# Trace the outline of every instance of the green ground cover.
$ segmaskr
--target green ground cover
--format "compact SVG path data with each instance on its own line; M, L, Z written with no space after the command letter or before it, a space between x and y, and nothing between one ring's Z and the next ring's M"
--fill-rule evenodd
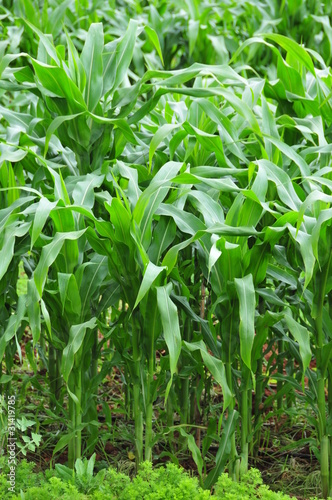
M93 469L95 454L88 460L78 460L74 471L64 466L57 466L55 471L48 470L45 474L33 474L34 464L22 461L18 469L18 480L17 489L21 492L16 496L7 493L7 479L5 475L0 475L0 486L1 498L32 500L41 500L48 498L55 500L62 499L84 500L89 498L99 500L206 500L210 498L232 500L240 498L245 500L262 498L268 500L287 500L291 498L287 495L271 491L267 486L263 485L258 469L252 469L244 475L240 483L232 481L224 472L219 478L212 494L199 486L197 478L191 477L185 472L174 464L170 463L165 467L155 468L153 471L151 462L144 462L138 473L132 480L126 475L117 471L113 468L99 470L97 474L93 476Z

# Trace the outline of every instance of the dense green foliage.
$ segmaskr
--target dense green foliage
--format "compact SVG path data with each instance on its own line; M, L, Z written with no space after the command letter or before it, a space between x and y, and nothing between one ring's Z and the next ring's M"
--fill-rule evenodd
M242 483L234 483L226 474L222 474L217 483L213 494L199 487L197 478L191 477L176 465L169 463L166 467L162 467L152 470L151 463L145 462L135 478L131 480L127 475L118 472L114 469L102 470L95 476L87 470L89 461L79 460L74 474L63 470L55 474L48 471L45 475L32 473L33 464L23 461L18 468L18 480L17 489L22 492L16 496L7 493L6 478L4 474L0 474L0 490L1 498L6 499L42 500L46 498L53 500L61 499L84 500L89 498L98 500L206 500L210 498L232 500L240 498L247 500L262 498L268 500L287 500L291 498L281 493L273 492L263 485L259 471L252 468L243 478ZM102 472L103 478L98 477Z
M195 0L142 2L5 0L0 8L0 351L1 368L0 393L8 398L15 390L21 415L16 424L23 435L17 447L22 454L33 451L46 439L54 455L68 448L68 465L72 469L82 455L89 456L113 434L112 406L102 386L116 372L121 379L123 416L129 429L125 433L135 452L136 465L158 458L161 448L167 457L185 450L191 454L205 490L211 489L226 468L233 481L247 476L249 459L258 456L266 413L272 405L276 421L284 413L294 423L300 404L311 432L302 439L320 461L323 498L332 493L331 425L332 413L332 269L331 262L332 142L331 3L312 0L199 2ZM0 443L5 451L8 427L6 402L2 402ZM22 403L32 387L47 404ZM18 372L14 359L29 366L29 376ZM272 379L276 381L276 392L265 398ZM222 395L218 406L211 410L216 392Z

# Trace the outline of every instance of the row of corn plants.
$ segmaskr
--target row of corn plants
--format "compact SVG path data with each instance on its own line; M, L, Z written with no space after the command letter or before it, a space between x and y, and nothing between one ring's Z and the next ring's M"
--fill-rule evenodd
M66 428L54 446L54 454L68 446L68 463L71 468L82 453L91 454L99 441L100 427L98 405L110 423L108 400L99 392L103 382L115 367L122 373L127 420L133 422L136 464L153 459L158 441L174 452L176 441L191 452L205 488L211 488L226 467L235 482L247 472L250 458L257 456L261 443L265 412L272 400L263 396L272 376L276 381L276 415L294 417L294 407L303 403L308 410L308 423L315 431L307 441L320 462L323 498L332 493L331 431L332 389L330 292L331 288L331 87L329 6L302 2L299 9L290 1L280 9L276 2L239 3L220 6L192 1L172 5L177 19L173 29L164 4L126 7L119 22L119 12L107 3L48 2L42 7L29 0L2 5L0 124L0 247L1 325L0 329L1 391L10 393L15 386L14 355L22 359L22 340L28 328L32 338L24 350L39 382L38 367L45 368L47 387L38 386L48 397L46 413L51 421L65 420ZM296 25L310 11L310 29L303 31L308 49L294 41ZM209 415L208 401L219 386L223 398L217 415ZM22 264L27 280L26 291L19 293L17 279ZM164 436L157 432L160 404L165 412ZM207 459L217 444L213 464ZM273 353L268 362L264 356L267 349Z

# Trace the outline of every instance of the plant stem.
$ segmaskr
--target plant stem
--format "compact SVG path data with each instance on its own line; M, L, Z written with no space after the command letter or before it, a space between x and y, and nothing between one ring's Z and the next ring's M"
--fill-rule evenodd
M169 393L166 404L166 415L167 425L169 428L173 427L174 423L174 413L173 404L171 399L171 395ZM172 451L174 450L174 432L172 429L169 433L169 444Z
M78 401L75 404L75 425L76 429L75 434L75 460L81 457L81 431L80 427L82 423L82 412L81 408L82 396L82 373L81 366L77 366L76 377L76 381L75 394Z
M196 436L195 438L197 447L200 449L201 447L201 430L199 426L201 422L201 419L199 407L197 400L197 397L195 397L195 422L198 427L196 429ZM201 290L200 313L200 317L205 320L205 305L206 291L204 282L203 278L201 285ZM197 390L197 394L198 394L198 390L201 379L201 377L198 373L196 383Z
M125 398L126 418L128 422L131 419L132 411L132 404L130 387L129 380L129 372L125 365L124 370L124 378L126 382L125 387Z
M201 448L201 430L199 426L201 422L199 406L198 404L196 395L198 394L199 386L201 378L200 375L197 375L196 383L195 400L194 402L195 406L195 423L197 426L195 434L195 438L196 444L199 449Z
M55 389L55 393L56 401L59 401L62 384L61 366L62 358L62 352L58 351L56 351L56 370Z
M328 409L329 415L332 415L332 376L330 372L328 374ZM329 450L330 462L329 467L330 465L329 476L329 496L331 496L332 494L332 441L330 435L329 438Z
M133 391L134 403L134 408L135 430L135 436L136 458L136 463L137 469L143 460L143 414L140 407L141 405L140 397L141 393L140 386L138 383L134 383Z
M153 410L152 389L152 385L154 373L154 344L155 343L151 342L151 351L149 355L148 365L147 386L147 398L146 417L145 440L145 461L152 461L152 445L153 435L152 424Z
M248 472L248 422L249 418L248 413L248 409L249 389L248 391L250 373L248 368L244 364L242 368L241 401L241 454L240 475L241 477Z
M237 479L235 459L236 457L236 452L235 433L233 433L230 439L231 439L231 448L229 468L229 475L235 482ZM232 394L233 392L232 369L230 362L226 362L226 371L227 383L231 392ZM229 411L233 410L235 406L234 400L233 397L229 405Z
M283 374L283 357L281 356L284 351L284 341L282 340L278 340L278 361L277 366L278 370L278 374ZM283 397L284 396L280 395L280 390L281 392L283 385L283 381L278 379L277 384L277 409L280 410L283 408Z
M73 469L74 468L75 460L75 452L76 454L75 445L75 439L76 438L72 437L68 444L68 466ZM72 431L74 431L76 422L75 415L76 411L74 402L70 395L68 395L69 400L68 401L69 418L70 418L72 429ZM68 381L68 387L72 393L74 389L72 381L73 378L72 373Z
M248 394L248 438L249 452L250 456L253 456L253 440L252 429L253 425L252 418L252 390L251 388L247 390Z
M50 344L49 345L49 369L50 391L50 404L51 408L54 408L54 404L56 392L56 351L54 347Z
M233 323L233 312L232 312L227 319L226 332L228 331L229 337L227 340L228 344L228 348L226 354L227 358L227 362L225 363L226 377L228 386L230 390L231 394L233 394L233 387L232 364L233 361L232 356L232 345ZM231 444L231 448L229 466L229 476L236 482L239 478L238 463L236 463L236 450L235 431L230 438ZM229 407L229 411L234 410L235 406L235 398L232 398ZM232 311L234 310L233 305L235 304L231 303Z
M187 377L182 379L181 384L181 423L184 424L188 423L189 399L190 401L189 390L189 377ZM185 321L184 330L184 334L183 339L188 342L190 342L191 334L191 323L188 317Z
M261 421L262 423L261 407L263 396L263 379L262 375L263 359L263 351L260 357L257 362L256 379L256 386L255 401L254 410L255 426L254 451L256 457L259 451L261 434Z
M45 336L43 331L41 331L40 340L40 347L41 351L43 354L44 357L45 355L46 350L45 347ZM42 357L39 357L39 370L41 370L44 368L46 368L42 359Z
M321 369L322 365L321 352L325 342L325 337L323 329L323 309L325 297L325 293L331 260L332 252L330 252L328 261L322 270L316 275L316 286L317 296L315 293L316 303L316 317L315 321L317 340L317 370L320 370L320 375L317 382L318 421L320 445L321 467L321 477L323 498L327 498L329 489L329 439L326 433L326 411L325 388L325 373L322 373Z
M322 490L322 494L324 499L328 498L329 488L329 441L328 436L324 435L321 440L320 446L321 462L321 472Z
M135 430L136 465L138 470L140 464L143 460L143 414L141 406L141 394L140 371L140 365L141 367L140 359L139 336L139 332L136 326L134 318L132 318L132 337L133 353L134 371L135 375L133 385L134 410Z
M95 378L98 374L98 329L96 329L92 332L93 338L92 354L91 367L91 379Z

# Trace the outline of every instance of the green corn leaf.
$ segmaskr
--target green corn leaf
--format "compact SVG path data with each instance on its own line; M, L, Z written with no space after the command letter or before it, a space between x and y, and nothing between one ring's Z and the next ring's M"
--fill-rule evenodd
M64 0L53 10L52 10L47 23L47 28L46 32L48 33L52 33L53 36L55 36L60 32L61 28L67 8L69 8L71 3L71 0Z
M104 280L108 274L107 256L101 256L95 255L92 261L82 264L75 274L76 279L79 287L79 291L81 298L81 313L80 320L83 321L91 312L91 303L96 293L99 291ZM109 299L111 301L111 293Z
M171 247L166 254L161 264L167 269L167 275L170 275L176 263L178 256L179 252L187 247L200 238L204 235L203 231L199 231L190 238L181 242L178 244Z
M73 368L75 356L82 346L87 329L94 329L96 326L96 318L93 318L88 321L82 324L74 325L70 328L69 336L69 340L67 345L63 352L61 372L65 381L68 382L69 376Z
M120 173L123 177L128 179L127 195L130 202L132 208L134 208L142 192L138 184L138 171L134 168L130 167L123 162L118 160L117 164Z
M33 223L31 237L31 249L40 235L41 231L42 231L51 211L57 206L57 202L51 202L46 198L44 197L40 199L37 207Z
M177 162L168 162L162 167L154 177L149 186L144 190L137 203L133 212L133 219L139 224L141 231L141 238L144 248L147 248L151 242L152 232L151 222L156 213L158 208L167 195L171 185L170 179L175 176L182 165Z
M220 354L219 348L220 348L219 342L215 340L213 336L209 326L208 321L203 319L194 312L190 305L188 301L185 297L175 295L172 293L171 297L174 303L186 313L186 315L194 321L200 324L203 338L206 345L210 350L214 356L218 358Z
M223 471L225 467L231 451L231 436L234 434L239 416L238 412L236 410L232 410L228 415L228 416L223 429L216 458L216 465L214 469L209 473L204 483L204 489L210 489L214 485L220 475Z
M160 267L155 265L151 262L149 262L145 270L139 291L133 309L135 309L146 294L151 289L152 285L158 277L166 268L164 267Z
M179 325L179 320L176 306L169 297L170 290L168 286L164 286L162 287L156 287L157 295L157 303L162 322L164 335L169 354L169 361L171 377L170 381L168 382L165 394L165 399L166 401L171 387L173 376L177 369L177 364L181 350L181 337Z
M72 317L79 317L81 312L81 301L78 286L74 275L72 274L62 273L58 272L58 281L59 291L62 307L62 315L66 310L66 313Z
M294 188L291 180L287 173L283 170L271 162L267 160L258 160L255 162L259 167L263 169L268 179L275 183L280 198L291 210L299 211L302 203L296 192Z
M104 54L103 59L104 68L103 71L103 95L112 90L116 90L122 82L128 70L132 58L135 45L137 29L137 21L131 19L125 34L117 44L109 47L111 49L109 53ZM108 47L106 46L106 52Z
M304 381L305 373L310 364L311 358L312 357L310 345L310 336L309 331L305 327L301 325L288 314L285 314L285 320L287 325L291 333L298 344L303 365L302 386L304 391Z
M221 386L223 394L224 405L224 409L228 408L229 405L233 396L230 391L229 387L227 383L226 375L224 363L219 359L209 354L204 343L202 341L189 343L184 340L184 344L189 351L200 350L202 357L203 361L205 365L211 373L216 381Z
M199 218L192 214L188 212L181 210L174 205L166 204L161 204L159 208L155 211L159 215L169 216L173 218L177 226L182 232L190 234L194 236L197 233L206 229L205 225Z
M49 267L55 260L60 252L63 245L66 240L76 241L85 233L85 229L78 231L61 233L57 233L51 243L43 247L40 259L34 273L34 280L40 297L42 296L42 292L46 279Z
M289 225L289 230L291 234L294 239L299 245L305 268L305 279L304 288L306 288L313 276L315 264L316 260L313 251L313 241L311 235L307 234L307 232L301 231L295 231L297 230Z
M193 435L192 434L188 434L183 428L180 428L180 431L181 435L187 439L188 447L192 454L193 459L196 464L198 471L200 476L202 476L203 463L203 459L201 453L201 452L195 441L195 439Z
M146 25L144 29L150 41L156 50L161 60L163 66L164 66L164 62L162 53L158 36L154 29L151 27L147 25Z
M33 24L26 19L23 19L24 23L28 25L31 30L37 34L48 54L59 66L60 62L56 49L53 44L50 38L44 34Z
M1 280L6 273L14 255L15 243L17 237L23 237L29 230L31 223L27 222L19 225L16 223L11 226L8 226L5 232L3 245L0 251L0 278Z
M35 286L34 280L30 279L27 285L27 299L26 304L29 321L29 325L32 333L34 347L38 341L40 337L41 329L41 320L40 309L39 296Z
M84 95L85 101L90 112L93 112L97 105L102 95L103 89L103 64L102 55L104 44L103 23L94 23L90 25L80 59L85 70L86 78L86 83Z
M75 114L83 112L87 110L87 108L81 93L75 84L67 75L63 68L47 65L49 64L42 63L32 58L32 64L39 82L48 95L66 99L71 113Z
M132 248L133 244L130 232L131 224L131 216L128 211L124 206L118 198L114 198L110 206L106 203L105 205L110 214L110 219L115 229L114 235L114 239L119 242L125 243L129 248Z
M149 155L149 172L151 171L152 163L152 159L155 152L160 143L164 141L164 139L168 136L170 132L181 126L181 124L165 124L158 129L152 140L150 144Z
M242 278L234 278L235 286L239 300L240 308L240 349L241 357L246 366L251 370L251 354L255 333L254 319L255 317L255 292L252 275L250 274Z
M82 112L71 115L61 116L56 117L51 123L48 128L46 132L45 142L44 153L44 157L46 157L51 137L54 133L61 125L67 121L69 121L73 120L79 116L80 116L84 113Z
M19 113L1 106L0 107L0 113L8 122L12 127L14 126L20 128L18 129L22 131L28 133L30 129L32 122L41 121L34 119L31 115L24 113Z
M45 303L43 299L40 299L41 309L41 311L43 315L44 321L48 331L48 333L52 338L52 334L51 321L50 316Z
M196 20L190 19L189 22L188 29L189 49L189 55L193 55L192 54L195 48L198 37L200 24L198 20Z
M298 165L300 171L302 176L308 176L310 172L309 166L307 164L299 154L292 148L278 139L274 137L266 137L268 141L275 145L278 149Z
M151 244L148 250L148 254L151 261L157 264L160 262L161 257L163 253L171 244L173 242L176 235L176 226L174 222L171 218L162 217L154 228Z
M260 34L263 38L274 41L277 43L288 52L292 54L296 60L299 60L315 77L315 69L311 58L307 51L293 40L282 35L273 33L267 34Z
M25 296L20 296L18 299L18 303L16 313L10 316L8 323L5 330L3 334L0 338L0 361L2 361L5 351L7 345L10 341L15 335L24 317L26 309L26 300Z
M80 205L90 209L92 209L94 205L95 196L94 191L95 188L100 187L105 177L92 174L88 174L85 178L77 182L73 191L72 196L75 204L79 206Z

